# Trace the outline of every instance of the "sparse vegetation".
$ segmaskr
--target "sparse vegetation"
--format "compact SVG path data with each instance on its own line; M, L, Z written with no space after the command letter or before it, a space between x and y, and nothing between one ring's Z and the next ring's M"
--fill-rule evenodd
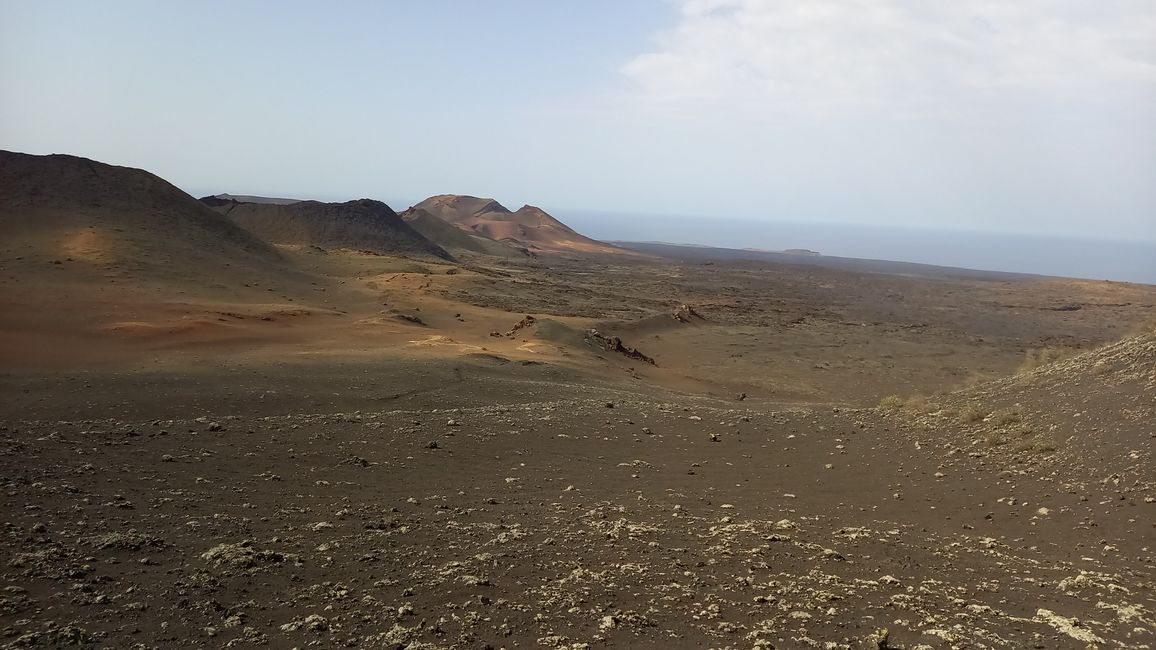
M969 404L958 411L958 418L961 423L970 424L982 421L986 418L989 412L976 404Z
M905 400L900 396L892 394L884 397L880 401L879 408L884 410L895 411L901 410L905 405Z
M907 406L910 410L923 413L933 413L941 410L941 404L931 401L928 397L921 395L916 395L908 400Z
M1022 421L1022 409L1017 405L997 410L987 418L990 424L997 427L1004 427L1013 424L1018 423Z
M1015 446L1015 451L1022 453L1050 453L1057 450L1057 446L1053 439L1045 437L1039 437L1022 441Z
M1152 312L1131 329L1130 334L1133 335L1156 334L1156 311Z
M1015 374L1025 374L1043 366L1057 361L1070 355L1072 351L1059 348L1050 348L1044 348L1030 349L1026 351L1024 360Z
M940 404L931 401L927 396L921 395L915 395L905 398L895 395L888 395L880 400L879 408L888 411L900 411L904 410L916 413L933 413L942 409Z

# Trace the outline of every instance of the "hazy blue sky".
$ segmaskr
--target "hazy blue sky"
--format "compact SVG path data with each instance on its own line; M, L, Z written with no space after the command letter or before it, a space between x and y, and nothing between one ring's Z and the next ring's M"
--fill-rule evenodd
M697 215L781 221L836 222L1057 234L1156 241L1156 3L1152 0L819 0L797 1L747 0L295 2L65 2L0 0L0 148L37 153L66 152L151 170L193 193L254 193L330 199L361 197L414 200L447 191L493 196L508 204L534 203L546 208Z

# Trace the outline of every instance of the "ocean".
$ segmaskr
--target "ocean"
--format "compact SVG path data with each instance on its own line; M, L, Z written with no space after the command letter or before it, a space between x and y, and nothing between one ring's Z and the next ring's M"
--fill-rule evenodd
M722 218L700 218L557 210L552 214L582 234L601 240L642 241L767 250L806 249L833 256L920 263L983 270L1156 284L1156 241L1130 241L1038 235L835 224L767 222Z

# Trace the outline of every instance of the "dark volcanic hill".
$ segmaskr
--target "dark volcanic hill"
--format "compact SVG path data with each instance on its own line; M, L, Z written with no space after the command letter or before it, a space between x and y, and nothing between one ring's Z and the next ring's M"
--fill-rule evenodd
M439 195L428 198L415 206L453 225L493 240L515 242L533 250L599 253L635 253L582 236L538 207L527 205L512 212L493 199L461 195Z
M277 273L287 268L279 252L163 179L140 169L115 166L67 154L42 156L0 151L0 239L4 253L14 254L22 265L58 261L79 268L126 274L139 280L198 281L222 275L221 268L230 267Z
M212 196L200 200L261 239L276 244L309 245L386 253L399 253L435 256L444 259L453 259L448 252L422 235L403 220L386 204L376 200L362 199L340 203L328 203L313 201L300 201L286 204L246 202Z

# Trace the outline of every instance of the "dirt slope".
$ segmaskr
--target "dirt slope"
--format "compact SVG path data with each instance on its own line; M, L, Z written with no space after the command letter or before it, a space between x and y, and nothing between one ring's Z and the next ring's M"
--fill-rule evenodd
M36 156L0 151L0 366L26 362L78 364L94 355L115 356L120 345L145 338L162 346L172 333L198 341L211 340L214 332L234 336L223 321L237 320L245 314L302 311L329 282L299 269L276 249L150 172L64 155Z
M1152 488L1152 449L1156 434L1150 424L1156 420L1156 334L1149 333L1134 336L1008 377L928 400L916 400L895 409L927 428L945 431L944 444L974 453L981 453L1016 465L1063 469L1070 484L1101 481L1118 485L1123 493Z
M635 384L615 389L551 367L491 361L441 363L429 359L221 367L198 375L158 373L80 378L102 390L102 405L132 399L134 415L99 418L73 377L47 378L34 392L59 397L52 405L22 397L34 411L0 429L9 532L0 542L10 561L0 565L6 608L0 615L17 647L93 646L130 637L157 646L367 647L736 648L1145 648L1153 643L1150 489L1118 499L1112 483L1070 488L1050 475L943 449L934 443L943 432L910 425L873 409L814 408L706 399Z
M340 203L326 203L314 201L300 201L288 204L227 200L216 197L204 197L202 201L258 237L275 244L306 245L367 251L384 254L393 253L429 255L445 259L453 259L444 249L426 238L407 224L386 204L375 200L363 199Z
M218 278L222 267L276 274L284 270L284 262L276 250L157 176L143 170L114 166L78 157L63 155L37 156L0 151L0 240L13 269L33 264L51 264L90 271L116 273L135 280L193 283Z
M411 208L400 215L409 225L431 241L448 250L455 251L464 251L499 256L525 256L529 252L523 247L514 245L508 242L499 242L472 232L466 231L443 220L424 209L418 208Z
M512 212L493 199L461 195L438 195L424 200L415 207L425 210L451 224L494 240L516 242L533 250L568 252L633 254L626 250L582 236L538 207L526 205L516 211Z

